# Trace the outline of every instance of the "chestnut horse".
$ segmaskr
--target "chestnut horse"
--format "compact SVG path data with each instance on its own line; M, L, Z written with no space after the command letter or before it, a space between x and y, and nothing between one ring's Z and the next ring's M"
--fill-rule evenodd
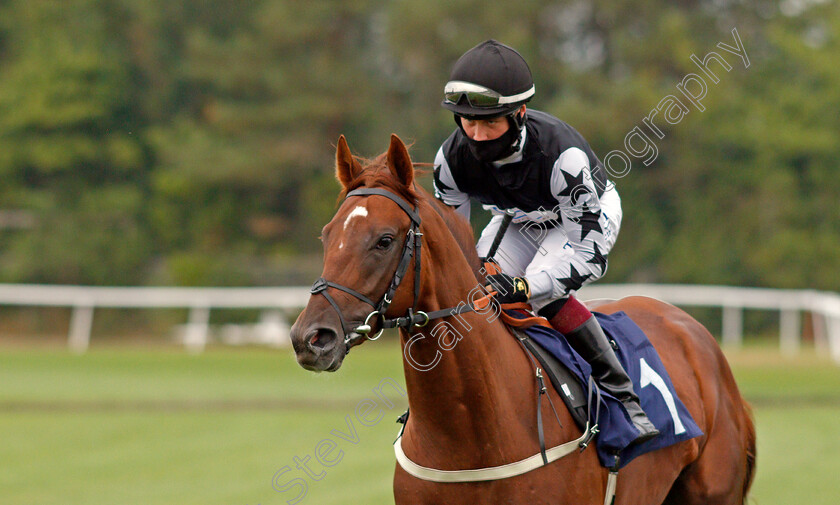
M306 307L293 326L291 336L299 365L311 371L336 371L350 348L364 341L377 326L399 326L410 415L401 442L405 456L423 467L444 470L478 469L509 464L539 454L534 368L503 322L473 310L456 315L446 309L464 306L481 280L480 267L469 223L416 185L413 165L403 141L392 135L389 151L369 162L353 157L343 136L337 145L337 173L345 199L322 233L326 265ZM743 505L755 471L755 432L749 408L740 395L727 362L712 335L692 317L668 304L645 297L631 297L598 305L600 313L625 312L644 330L660 355L677 392L704 435L638 457L621 470L615 503L623 505L692 504ZM601 466L594 449L580 451L518 476L479 482L440 483L413 477L397 463L393 483L396 504L603 504L609 471ZM545 422L545 443L548 448L577 439L582 433L567 410L558 407L559 422ZM554 405L563 405L556 392L548 392Z

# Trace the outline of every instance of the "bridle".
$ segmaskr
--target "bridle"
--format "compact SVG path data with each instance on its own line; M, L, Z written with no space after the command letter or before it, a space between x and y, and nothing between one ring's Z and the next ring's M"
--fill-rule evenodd
M346 353L358 341L364 339L377 340L386 328L399 328L423 327L433 319L475 311L477 303L461 303L457 307L439 310L427 313L416 309L420 291L421 275L421 241L423 234L419 231L421 220L416 208L412 208L405 200L390 191L379 188L360 188L347 193L346 197L379 195L390 199L404 211L411 221L398 265L389 286L378 303L354 289L327 280L322 277L315 281L310 291L314 295L323 295L332 306L338 315L345 333ZM402 451L401 440L407 419L408 411L400 418L403 426L394 445L397 459L401 467L411 475L424 480L439 482L470 482L494 480L520 475L550 463L578 449L584 450L591 439L598 431L598 415L596 410L595 424L591 426L588 418L584 432L579 438L546 450L544 441L540 397L546 391L541 371L531 355L526 352L536 369L536 375L538 379L537 406L538 429L540 444L540 454L509 464L489 468L449 471L423 467L410 460ZM386 319L385 315L402 280L408 269L413 256L415 260L414 300L405 317ZM339 306L327 291L331 287L350 294L374 308L366 318L363 324L351 329ZM607 504L614 495L616 473L611 473L608 481ZM369 336L372 329L370 322L376 318L379 322L379 329L374 336ZM492 247L494 252L501 238L502 231ZM592 395L594 383L590 377L590 396Z
M390 191L379 188L360 188L347 193L344 199L354 196L366 196L377 195L386 197L398 205L411 220L411 225L407 233L402 253L397 268L388 288L378 303L374 303L370 298L351 288L327 280L322 277L316 280L310 290L311 295L323 295L334 309L339 317L345 336L344 340L348 353L351 346L362 339L377 340L387 328L401 328L406 329L425 326L433 319L476 311L476 303L462 303L455 307L430 312L418 311L416 307L419 298L421 283L421 240L423 235L420 231L421 219L418 212L402 198ZM326 290L331 287L347 293L368 304L374 309L365 319L364 323L351 329L339 306ZM415 272L413 303L405 316L388 319L384 316L392 301L395 293L407 271L413 256ZM369 335L372 330L371 322L378 320L379 329L373 336Z
M313 295L323 295L335 310L340 320L345 336L344 340L348 353L351 346L362 339L377 340L387 328L401 328L424 327L433 319L458 315L483 309L490 303L497 303L493 298L495 291L487 292L484 296L469 303L461 302L458 306L429 312L418 311L417 306L421 284L421 247L423 234L420 230L421 220L416 208L412 208L404 199L390 191L379 188L360 188L347 193L345 197L378 195L386 197L398 205L411 220L411 225L407 233L401 257L393 277L388 288L378 303L354 289L329 281L322 277L316 280L309 291ZM405 316L387 319L385 315L393 299L395 293L407 271L413 256L415 261L414 301ZM365 319L363 324L351 328L339 306L327 291L328 288L334 288L349 294L366 303L374 309ZM513 216L507 214L497 233L485 262L485 268L491 271L499 266L492 258ZM372 329L371 322L378 320L379 328L375 335L370 336ZM508 319L508 325L521 326Z
M377 340L386 328L400 327L405 328L425 326L435 316L439 317L438 312L457 314L451 310L439 311L429 314L422 311L416 311L416 305L419 297L421 273L421 241L423 234L419 231L421 219L416 209L411 207L404 199L387 190L378 188L360 188L347 193L346 197L379 195L388 198L398 205L411 220L411 225L407 233L400 260L389 286L378 303L374 303L370 298L351 288L327 280L322 277L315 281L310 291L313 295L322 294L338 314L345 336L348 352L351 345L364 338L371 340ZM394 294L408 270L412 257L415 259L414 297L412 306L405 317L386 319L385 315L393 299ZM343 291L370 305L374 309L365 319L364 323L354 328L350 327L339 306L327 291L330 287ZM379 328L375 335L371 336L371 323L378 320Z

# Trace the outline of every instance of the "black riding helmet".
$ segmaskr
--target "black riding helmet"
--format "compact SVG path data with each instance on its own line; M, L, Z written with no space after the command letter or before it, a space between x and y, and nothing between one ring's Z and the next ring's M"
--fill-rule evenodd
M445 97L441 105L459 116L474 119L498 117L510 114L533 97L535 89L531 72L524 58L513 48L491 39L479 44L462 55L454 65L444 91Z
M525 117L516 113L519 108L533 97L535 89L530 69L522 56L513 48L491 39L479 44L462 55L453 66L449 81L445 86L442 106L453 112L456 125L463 131L460 117L472 120L506 116L510 127L501 137L491 140L479 141L468 138L466 140L474 157L483 162L495 161L507 157L519 149L520 135L525 123Z

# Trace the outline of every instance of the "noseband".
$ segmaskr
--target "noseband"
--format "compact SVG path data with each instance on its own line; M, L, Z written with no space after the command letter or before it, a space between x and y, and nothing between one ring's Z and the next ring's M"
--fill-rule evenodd
M345 344L350 344L363 338L375 340L380 337L385 328L403 327L404 328L425 326L430 320L429 315L421 311L415 312L420 289L421 263L421 242L422 234L419 230L421 222L419 214L402 198L387 190L376 188L361 188L349 192L345 197L378 195L388 198L398 205L411 220L411 226L407 233L401 257L394 275L388 288L378 303L374 303L370 298L351 288L320 278L312 286L310 291L313 295L322 294L338 314L345 336ZM406 317L386 319L385 315L393 299L394 294L408 269L411 258L415 257L414 301ZM330 287L343 291L370 305L374 309L366 318L363 324L351 329L339 306L326 289ZM378 320L379 328L375 335L369 336L372 330L371 323Z

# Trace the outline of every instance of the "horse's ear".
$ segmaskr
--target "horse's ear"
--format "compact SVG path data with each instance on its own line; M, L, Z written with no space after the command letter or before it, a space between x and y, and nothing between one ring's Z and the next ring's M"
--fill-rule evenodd
M409 156L407 148L400 138L396 135L392 133L391 138L390 146L387 154L388 166L394 176L405 186L410 186L414 178L414 171L413 164Z
M352 155L344 135L341 135L338 141L336 156L336 176L343 187L347 188L354 179L358 176L361 171L361 166L358 162Z

